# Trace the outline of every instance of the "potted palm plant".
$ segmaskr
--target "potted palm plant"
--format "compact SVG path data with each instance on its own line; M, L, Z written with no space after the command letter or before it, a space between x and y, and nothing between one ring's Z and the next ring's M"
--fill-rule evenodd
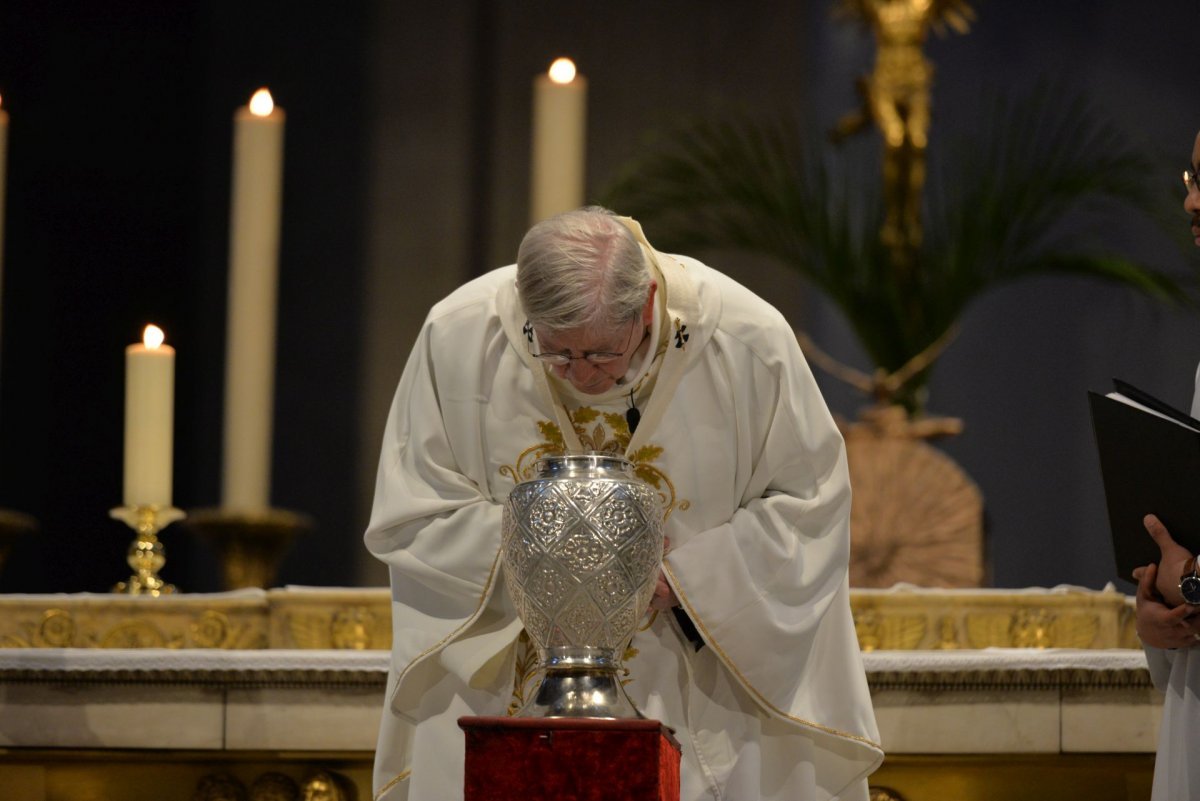
M935 359L970 302L991 289L1036 274L1073 274L1115 283L1172 302L1191 303L1190 293L1175 277L1116 249L1098 250L1091 246L1114 220L1161 217L1162 196L1151 176L1161 171L1112 124L1100 119L1083 99L1063 100L1061 92L1043 89L1016 103L997 96L977 118L976 130L932 168L925 199L925 233L909 264L897 264L896 251L881 240L882 205L877 184L851 176L833 149L789 122L740 114L688 121L660 134L622 169L602 194L601 202L638 219L658 246L679 252L740 251L768 257L793 269L839 308L874 365L871 392L879 402L901 404L912 416L922 412L921 397Z
M741 114L687 121L663 132L623 168L599 199L639 220L658 247L678 252L738 251L765 256L793 269L840 310L872 363L869 372L834 364L800 331L801 343L809 358L858 386L875 401L862 424L845 426L854 499L851 580L856 586L889 586L897 580L944 586L978 586L983 580L982 499L977 487L944 454L920 440L958 430L958 421L923 418L925 390L937 357L950 342L965 308L983 293L1028 276L1064 273L1102 280L1171 302L1192 303L1192 294L1174 275L1141 262L1103 236L1114 221L1161 220L1164 195L1152 176L1163 173L1112 124L1101 119L1086 102L1045 87L1014 103L1000 96L986 102L964 144L932 159L925 188L923 236L904 250L887 243L881 233L885 210L878 182L853 175L841 150L785 121Z

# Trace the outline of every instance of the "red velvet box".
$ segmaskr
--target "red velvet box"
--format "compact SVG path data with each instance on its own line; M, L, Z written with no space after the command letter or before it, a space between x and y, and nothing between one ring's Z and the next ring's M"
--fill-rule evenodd
M657 720L616 720L581 718L527 718L463 717L457 721L466 734L465 801L611 801L679 801L680 748L669 729Z

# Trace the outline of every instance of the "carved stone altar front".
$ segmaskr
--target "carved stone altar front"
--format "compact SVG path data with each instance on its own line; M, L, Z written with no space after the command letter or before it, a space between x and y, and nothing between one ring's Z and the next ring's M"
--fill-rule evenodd
M331 786L345 798L369 799L371 765L388 669L390 595L386 589L290 589L136 599L86 595L0 597L0 783L5 801L66 801L81 798L118 798L124 801L197 801L225 797L257 801L254 788ZM1023 591L894 589L883 591L852 590L852 605L887 760L871 781L877 801L1011 801L1018 798L1059 799L1147 800L1162 698L1151 688L1143 656L1132 634L1130 599L1119 593L1063 588Z

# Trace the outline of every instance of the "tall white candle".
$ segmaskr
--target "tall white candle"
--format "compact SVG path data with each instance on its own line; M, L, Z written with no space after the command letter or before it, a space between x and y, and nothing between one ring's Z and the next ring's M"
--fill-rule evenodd
M244 511L261 511L269 508L270 468L275 351L277 283L285 114L273 102L267 89L259 89L247 105L236 112L234 124L225 405L222 498L223 508Z
M560 58L553 62L548 72L537 76L534 83L532 142L531 193L530 208L531 222L536 222L558 213L580 207L584 199L587 82L583 76L577 74L574 63L568 58Z
M164 343L164 334L157 326L149 325L144 329L143 342L126 347L126 363L123 502L125 506L156 506L163 508L171 506L172 483L174 374L175 350Z

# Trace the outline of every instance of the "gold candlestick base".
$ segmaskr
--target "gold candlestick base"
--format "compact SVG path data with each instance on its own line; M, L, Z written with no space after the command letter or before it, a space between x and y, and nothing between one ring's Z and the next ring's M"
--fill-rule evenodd
M6 509L0 509L0 571L2 569L12 546L19 537L31 533L37 529L37 523L34 518L26 514Z
M223 589L268 588L273 584L279 561L297 534L312 529L313 521L305 515L280 509L270 509L258 512L242 512L219 509L193 511L185 525L187 529L195 532L213 546L221 563Z
M166 583L157 574L165 564L165 549L156 534L172 523L185 517L185 513L178 508L148 505L119 507L110 510L110 517L124 522L136 531L137 535L127 551L127 563L135 571L128 581L120 582L113 587L113 593L157 596L175 593L176 587Z

